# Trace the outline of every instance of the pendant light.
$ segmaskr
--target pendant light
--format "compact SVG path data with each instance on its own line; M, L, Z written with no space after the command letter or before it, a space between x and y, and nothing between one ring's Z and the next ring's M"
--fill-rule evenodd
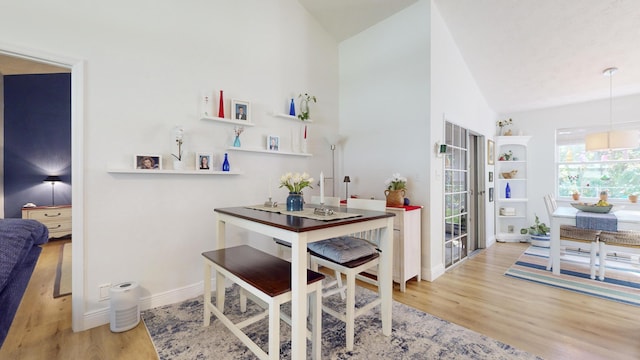
M610 118L609 131L590 134L586 135L585 144L586 151L614 150L635 148L638 147L638 135L637 131L613 131L612 112L612 102L613 98L612 93L612 80L613 74L618 70L615 66L604 70L602 75L609 76L610 80L610 95L609 118Z

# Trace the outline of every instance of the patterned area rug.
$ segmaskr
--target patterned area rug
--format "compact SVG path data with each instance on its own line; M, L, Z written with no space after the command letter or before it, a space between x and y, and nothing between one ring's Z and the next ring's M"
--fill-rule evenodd
M569 249L561 258L561 274L557 276L546 270L549 254L549 248L530 246L521 256L506 272L505 275L538 283L556 287L588 295L632 305L640 306L640 264L637 259L610 256L607 258L605 280L600 282L597 277L598 272L596 269L596 280L590 279L589 260L589 253ZM598 259L595 265L599 266Z
M349 353L345 349L345 324L324 313L323 316L322 359L329 359L541 359L532 355L480 334L394 301L393 312L392 334L388 337L382 335L378 307L356 318L355 350ZM213 316L209 327L202 327L203 299L199 297L181 303L148 310L141 313L160 359L257 359L224 325ZM226 290L225 312L234 322L260 312L260 307L248 300L247 313L240 316L238 288L235 284ZM267 319L245 328L250 338L266 349L268 341ZM290 359L290 327L281 321L281 359ZM374 296L368 289L358 288L356 304L365 303ZM323 300L338 309L342 303L338 295ZM289 303L281 308L287 314L290 310ZM310 358L310 345L308 341L308 358Z

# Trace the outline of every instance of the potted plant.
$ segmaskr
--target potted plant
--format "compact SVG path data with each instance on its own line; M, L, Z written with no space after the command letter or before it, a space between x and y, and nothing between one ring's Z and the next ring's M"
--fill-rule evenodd
M638 198L638 194L637 192L633 192L628 195L629 202L630 201L632 203L637 203Z
M530 237L530 241L533 246L544 247L550 247L550 234L549 236L550 228L544 223L540 222L539 217L535 214L535 221L533 225L528 228L528 232Z
M580 199L580 193L577 189L573 189L572 192L572 196L573 200L577 200L576 201Z

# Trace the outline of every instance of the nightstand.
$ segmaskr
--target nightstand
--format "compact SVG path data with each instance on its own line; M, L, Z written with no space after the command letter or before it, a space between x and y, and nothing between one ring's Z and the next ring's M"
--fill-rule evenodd
M40 206L36 207L22 208L22 219L31 219L36 220L44 224L49 229L49 238L58 238L71 235L72 227L72 205L63 205L59 206Z

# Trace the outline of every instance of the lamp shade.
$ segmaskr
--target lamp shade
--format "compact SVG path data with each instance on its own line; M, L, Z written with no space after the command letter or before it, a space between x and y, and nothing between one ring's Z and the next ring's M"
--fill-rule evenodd
M587 151L591 151L625 149L637 148L639 146L638 135L638 131L610 131L606 132L588 134L585 139L585 147Z
M349 176L345 176L343 180L343 182L348 183L350 182L350 178Z
M60 182L61 180L62 179L58 176L54 176L50 175L44 179L44 182Z

